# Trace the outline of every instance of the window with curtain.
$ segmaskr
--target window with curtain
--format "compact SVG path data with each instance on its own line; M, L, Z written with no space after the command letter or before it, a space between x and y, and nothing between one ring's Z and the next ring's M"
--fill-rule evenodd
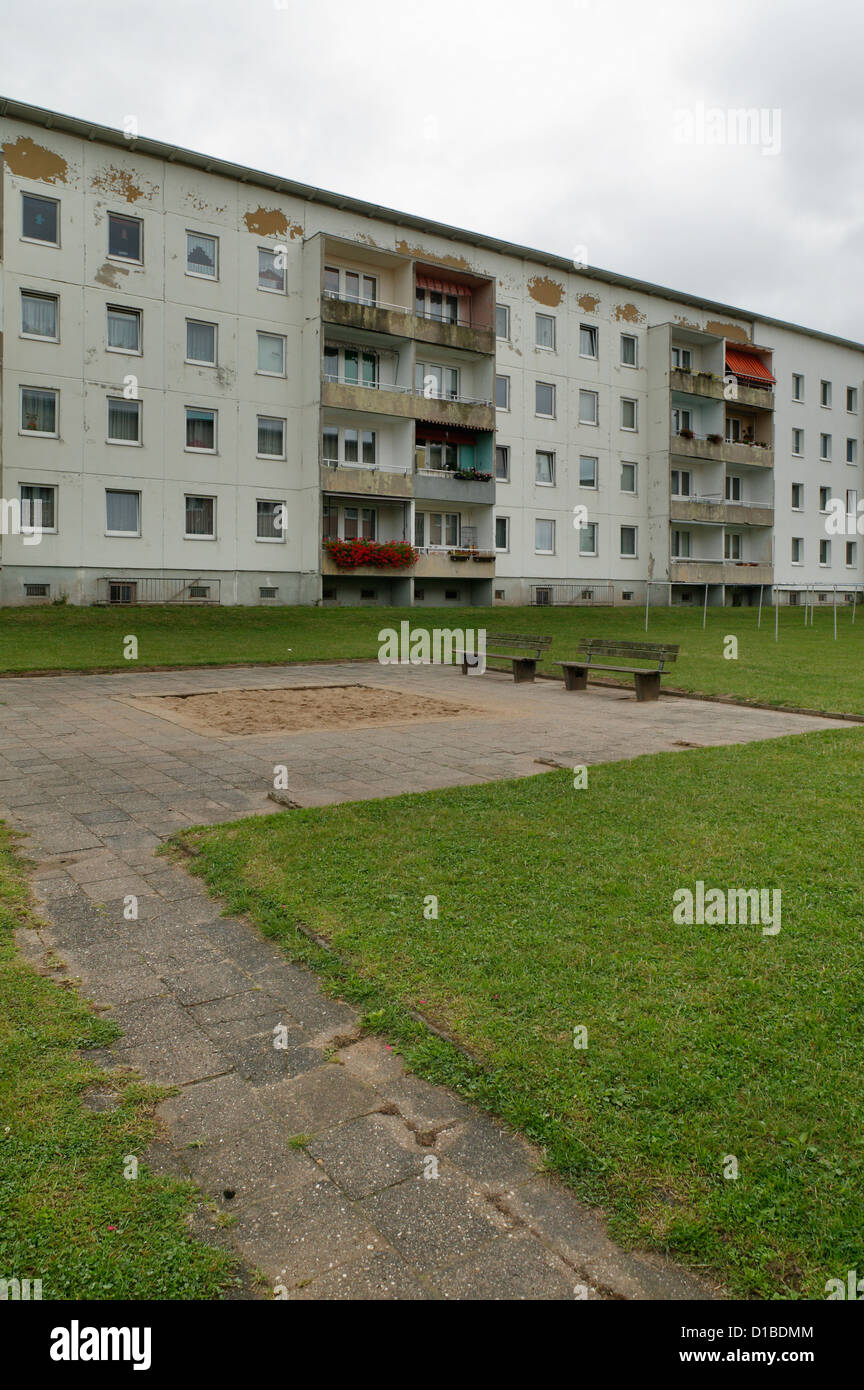
M187 231L187 273L208 278L217 278L218 258L216 238Z
M140 531L140 493L133 491L107 489L106 494L106 530L110 533L129 535L138 535Z
M58 245L59 203L55 200L25 193L22 196L22 237Z
M216 442L216 412L186 407L186 448L215 452Z
M285 420L280 418L265 416L257 416L257 454L269 457L282 458L285 451L284 442Z
M22 316L21 321L21 330L24 335L56 340L58 336L58 297L22 292L21 299Z
M535 481L542 485L554 485L554 455L546 451L535 451Z
M555 385L538 381L535 385L535 414L554 418L555 412Z
M57 391L23 387L21 393L21 427L23 431L39 434L57 435Z
M257 334L258 367L257 371L261 373L284 376L285 372L285 337L260 331Z
M56 525L55 488L50 486L34 485L22 485L20 489L21 523L22 527L39 527L44 530L54 530Z
M550 519L535 519L535 553L554 553L555 537L555 521Z
M108 442L133 443L140 443L141 433L141 402L118 398L108 398Z
M187 496L185 500L185 534L189 537L202 537L213 538L215 534L215 499L211 497Z
M322 533L324 538L334 538L338 536L338 508L336 503L325 500L323 503L323 526Z
M141 220L118 214L108 213L108 255L138 262L142 261L142 225Z
M283 260L284 252L278 252L259 248L258 255L258 288L276 292L285 292L285 271Z
M107 306L107 345L109 349L138 353L141 349L141 316L140 311Z
M217 328L215 324L201 321L186 319L186 360L203 365L216 366L216 342Z
M257 539L284 541L285 535L284 527L281 523L284 519L285 502L263 499L257 499Z
M339 453L339 437L338 430L332 427L328 427L323 430L322 443L322 454L324 462L334 465L338 465Z
M358 527L359 523L358 508L350 506L346 506L343 510L343 531L345 540L352 540L358 538Z

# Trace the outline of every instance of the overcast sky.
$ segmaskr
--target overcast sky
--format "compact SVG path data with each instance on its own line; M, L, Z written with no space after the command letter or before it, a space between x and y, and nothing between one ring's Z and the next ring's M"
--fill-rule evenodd
M681 0L441 0L420 4L412 0L154 0L129 8L110 0L0 0L0 94L116 127L132 116L143 134L315 185L567 256L584 253L591 264L862 340L864 224L864 101L861 72L864 5L855 0L725 0L715 7ZM760 127L743 141L727 112L758 108Z

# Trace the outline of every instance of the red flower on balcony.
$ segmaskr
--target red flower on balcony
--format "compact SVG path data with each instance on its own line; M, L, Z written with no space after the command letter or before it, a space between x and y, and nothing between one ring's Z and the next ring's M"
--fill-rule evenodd
M417 562L418 552L410 544L402 542L379 542L359 539L349 540L342 540L334 538L324 538L323 546L339 569L353 569L364 566L386 569L401 570L412 566Z

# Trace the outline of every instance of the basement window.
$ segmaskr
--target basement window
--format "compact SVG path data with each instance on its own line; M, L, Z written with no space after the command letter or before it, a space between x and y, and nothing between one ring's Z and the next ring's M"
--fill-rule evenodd
M425 590L422 588L415 588L414 594L415 600L423 601L425 598Z
M445 600L454 601L458 601L460 595L458 590L445 590Z
M137 585L133 582L117 582L111 581L109 585L109 604L131 604L136 601L137 591Z
M377 598L377 591L372 589L361 589L360 594L361 599L374 600Z
M210 587L206 585L191 585L189 591L189 597L192 599L205 599L209 598L210 592Z
M25 597L30 598L45 598L49 597L51 587L47 584L27 583L24 585Z
M273 599L277 598L278 592L278 588L266 586L261 586L259 589L259 598L263 600ZM335 596L335 591L324 592L324 597Z

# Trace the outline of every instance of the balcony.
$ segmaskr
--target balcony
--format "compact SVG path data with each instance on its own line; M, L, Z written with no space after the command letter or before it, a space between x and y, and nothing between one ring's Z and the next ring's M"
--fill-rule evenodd
M680 458L711 460L733 465L744 465L765 468L774 468L774 448L768 444L721 442L712 442L705 438L696 437L689 439L673 433L670 438L670 454Z
M323 291L321 303L321 316L324 323L335 324L357 331L363 330L387 335L393 337L412 338L427 344L494 356L496 342L494 330L472 322L469 309L467 316L452 322L439 316L417 314L413 307L338 295L331 291Z
M718 400L729 399L726 395L726 384L724 378L712 373L701 373L672 368L670 376L670 389L696 396ZM769 410L774 410L774 392L768 389L749 386L737 380L735 397L731 398L738 404Z
M381 499L408 500L414 495L412 476L407 466L404 472L370 466L336 465L322 462L320 468L320 487L323 492L351 496L376 497Z
M495 410L490 401L471 397L429 397L412 387L382 382L371 384L324 375L322 379L321 407L330 407L360 413L369 413L420 420L441 426L456 425L471 429L495 430Z
M445 579L449 580L493 578L495 573L495 554L491 551L461 549L421 549L416 564L411 571L417 579Z
M714 498L687 497L670 499L670 520L675 522L762 527L772 527L774 522L774 506L751 502L732 502Z
M773 582L773 564L769 561L736 561L720 559L679 559L672 557L670 561L670 578L673 583L694 584L769 585Z
M495 483L494 476L485 482L460 476L459 471L417 469L414 475L414 496L419 500L433 500L451 504L492 505L495 500Z

